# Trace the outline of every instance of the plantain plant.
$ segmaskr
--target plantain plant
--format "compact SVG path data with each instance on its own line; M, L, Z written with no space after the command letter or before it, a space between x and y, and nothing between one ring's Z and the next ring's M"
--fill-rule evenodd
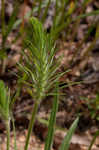
M51 35L46 33L43 29L42 25L36 18L32 17L30 20L29 28L28 29L28 33L26 34L27 38L24 41L25 49L27 49L23 51L24 59L23 64L24 65L20 64L19 65L20 70L24 72L23 75L25 77L23 81L25 83L28 85L29 85L28 90L28 91L33 98L34 99L34 103L33 110L31 115L31 119L29 125L28 132L27 136L24 150L28 150L29 141L30 137L33 127L36 117L37 112L41 102L49 91L49 90L53 89L61 76L67 72L62 73L58 73L59 65L59 64L55 59L55 47L53 43ZM53 125L55 122L57 107L57 103L56 103L52 111L52 119L50 120ZM48 134L48 138L49 140L49 136L52 140L53 134L53 128L48 129L50 130ZM45 150L50 149L51 145L47 146L49 145L45 144ZM57 93L53 93L56 95L57 95ZM48 142L50 140L46 141Z
M33 111L32 109L31 119L29 123L28 133L26 139L24 150L28 150L29 142L30 137L36 117L37 113L39 107L41 102L46 95L49 91L55 88L55 91L53 92L55 96L54 97L52 109L49 121L48 133L45 144L45 150L51 150L53 141L54 131L56 119L56 114L58 109L59 97L59 85L58 87L59 78L65 73L58 73L59 65L55 59L54 57L55 55L55 48L53 44L51 36L46 33L43 29L42 25L36 18L32 17L30 20L30 29L26 39L24 42L25 46L26 49L27 47L27 51L24 50L23 55L24 53L24 64L19 64L19 68L23 71L23 75L22 80L20 77L20 81L22 81L28 85L28 90L31 96L32 96L34 100ZM11 101L10 95L10 91L5 86L3 82L4 81L0 81L0 115L5 124L7 132L7 150L11 149L10 148L10 126L11 118L13 122L14 136L15 136L15 130L14 121L12 113L12 107L14 103L14 97ZM70 142L70 140L76 128L79 118L77 118L74 122L68 133L64 139L62 145L60 146L60 150L68 150ZM15 150L17 149L16 144L16 139L15 137L15 142L14 149Z
M46 34L44 30L43 29L42 25L36 18L32 17L30 20L29 30L28 31L27 38L24 42L25 46L26 47L28 51L27 50L26 54L24 50L25 65L23 65L19 64L21 70L24 71L26 78L24 79L28 79L33 82L32 83L30 82L24 81L30 85L30 86L28 89L29 93L31 93L31 94L34 99L34 105L30 122L29 126L28 133L25 146L25 150L29 149L28 148L28 145L31 132L35 121L35 117L37 113L38 108L41 102L45 96L49 89L53 88L54 85L58 80L62 73L58 74L56 73L59 67L59 65L57 62L54 66L55 47L54 49L53 43L51 39L50 35Z

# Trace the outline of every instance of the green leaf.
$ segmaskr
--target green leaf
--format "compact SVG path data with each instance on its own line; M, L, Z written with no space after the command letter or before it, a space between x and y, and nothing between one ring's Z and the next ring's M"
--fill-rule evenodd
M97 137L98 135L99 137L99 130L97 131L96 132L92 140L88 149L89 150L91 150L94 143Z
M10 109L9 110L10 100L10 90L9 92L7 87L6 89L4 82L2 81L0 81L0 114L1 112L0 116L1 116L3 120L8 120L9 119L9 115Z
M76 21L78 19L84 18L88 16L92 16L99 15L99 9L88 13L82 14L76 17L76 19L75 17L73 21Z
M0 59L3 59L7 57L6 52L4 50L0 50Z
M4 109L6 105L6 96L7 92L6 94L6 89L3 81L0 81L0 104Z
M4 38L4 42L5 42L10 32L12 31L15 21L19 8L19 6L20 5L16 4L12 14L9 21L5 34Z
M42 18L42 19L43 24L45 20L47 15L48 11L51 1L52 0L48 0L48 2L43 15Z
M58 103L59 97L58 84L56 88L56 91L57 95L56 93L55 98L53 102L53 106L52 111L50 117L48 129L48 134L46 140L45 146L44 150L51 150L52 145L53 141L54 130L55 126L56 118L56 113L58 109Z
M33 39L32 43L33 41L35 48L36 46L39 50L43 48L44 48L45 44L45 38L46 40L45 35L42 24L38 21L39 20L34 17L33 16L30 20L30 22L32 26L32 28L31 28L33 32L32 35L32 41Z
M70 128L65 137L59 149L60 150L68 150L69 149L70 141L72 137L72 136L74 133L78 123L79 119L79 116L73 123Z

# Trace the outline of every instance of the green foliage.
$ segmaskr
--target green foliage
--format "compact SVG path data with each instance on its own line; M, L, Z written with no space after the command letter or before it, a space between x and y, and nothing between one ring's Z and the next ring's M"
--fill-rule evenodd
M15 3L15 6L9 21L7 26L5 23L5 0L2 0L2 7L1 12L2 16L1 14L2 18L1 16L2 20L2 23L1 21L2 25L2 45L1 50L2 48L2 53L5 52L6 46L6 41L10 32L12 31L14 24L16 20L16 15L17 17L19 7L18 3Z
M3 43L4 45L9 34L12 30L15 22L16 21L16 17L18 13L18 7L19 7L18 3L16 4L11 16L7 26L6 29L5 34L3 39Z
M55 98L53 102L53 105L52 110L50 116L48 128L48 132L45 144L45 149L43 150L51 150L53 142L54 131L56 118L56 113L58 109L59 94L59 89L57 85L56 88L56 93ZM74 133L78 123L79 119L78 117L73 123L70 128L65 137L64 138L64 139L61 145L60 146L59 150L68 150L70 145L70 141L72 137L72 136Z
M99 93L98 94L97 92L96 97L97 98L90 100L89 99L87 105L88 103L88 108L90 112L92 118L98 120L99 120L99 113L98 115L99 109Z
M23 65L19 64L20 70L24 72L27 76L26 79L25 77L26 81L23 80L23 82L30 86L29 93L34 97L35 103L33 109L32 115L29 126L28 130L28 134L26 139L25 150L29 149L28 148L29 140L30 136L35 120L36 115L37 113L38 107L40 103L45 96L48 91L53 88L63 74L64 73L57 73L57 71L59 67L59 62L58 64L55 60L54 62L55 49L53 45L53 43L51 35L46 33L43 29L42 25L36 18L32 17L30 20L30 24L29 29L30 29L27 35L27 39L25 41L24 39L25 48L27 48L28 52L27 50L26 53L24 49L23 55L24 54L25 65ZM45 145L45 149L50 149L52 144L54 132L54 128L56 115L58 104L58 98L57 98L59 93L56 92L55 95L56 97L54 101L51 115L49 123L49 128L47 140ZM70 139L72 134L70 134L69 136L68 143ZM73 131L70 131L70 133L73 133L74 129ZM30 81L30 79L32 81L32 85Z
M23 52L25 60L25 65L23 65L19 64L21 70L23 70L27 75L27 79L31 80L32 82L32 87L34 92L35 100L37 100L41 101L41 99L43 99L46 94L47 91L49 91L49 89L53 87L54 83L57 82L60 77L63 73L56 74L59 67L59 63L57 63L54 58L55 54L55 49L53 45L53 42L50 35L46 34L46 33L43 29L42 25L36 18L32 17L30 20L30 24L29 29L27 34L27 38L24 43L25 43L25 49L26 47L28 51L26 53L25 51ZM54 63L56 62L56 64Z
M1 31L2 38L2 42L0 46L0 58L2 62L2 69L1 74L4 74L5 72L6 66L6 62L5 64L7 55L8 44L7 46L6 42L10 33L12 32L13 28L14 25L16 20L16 15L17 17L19 7L18 2L15 1L14 4L14 9L11 16L9 21L8 24L9 25L6 25L5 18L5 0L2 0L1 3L1 29L2 33Z
M93 119L99 120L99 92L98 94L97 92L96 97L97 98L93 99L85 98L86 97L80 98L85 100L85 104L89 107L88 108L90 115L92 118Z
M99 130L97 131L96 132L92 140L88 149L89 150L91 150L93 145L94 144L96 139L99 135Z
M51 1L52 0L48 0L48 2L45 9L44 13L42 17L42 22L44 23L45 20L47 15L48 11Z
M76 25L76 30L79 26L80 20L88 16L97 15L99 14L99 10L96 10L89 13L85 13L85 7L93 0L84 0L82 4L81 10L79 16L73 17L73 13L75 13L78 7L77 0L73 1L65 0L60 1L56 0L48 0L45 2L40 0L34 2L38 4L38 8L36 6L24 16L29 19L29 23L27 29L23 29L25 33L24 45L22 53L23 59L23 64L19 62L19 68L23 73L23 77L18 79L20 83L24 83L28 86L27 90L34 100L34 104L28 130L25 146L24 150L28 150L29 141L30 137L35 121L38 109L42 100L43 100L46 95L55 95L55 100L54 98L52 110L50 116L47 138L45 144L45 150L50 150L52 146L53 140L55 123L56 119L56 113L58 108L59 88L57 85L59 81L59 79L64 73L58 72L59 66L59 62L55 59L55 55L56 51L54 42L59 36L61 32L65 29L68 35L73 31L73 40L75 37L75 32L73 28L69 28L69 32L67 32L69 27L71 23ZM12 114L12 107L15 101L15 97L11 100L10 95L10 91L5 87L4 83L0 80L0 116L5 123L7 132L7 150L9 150L10 136L10 119L13 119ZM22 18L16 21L16 17L18 12L19 5L16 4L7 26L5 23L5 9L4 0L2 0L1 19L2 19L1 23L2 31L2 44L0 48L1 49L0 54L0 58L4 59L7 56L6 51L6 42L9 35L16 27L22 23ZM99 113L99 94L97 94L95 99L91 100L87 99L87 104L91 114L92 118L99 120L98 111ZM59 150L68 150L70 143L71 138L78 124L79 118L77 118L72 125L70 129L64 139L61 145ZM52 22L51 33L47 34L43 27L42 22L44 25L52 1L55 5L55 11ZM93 27L97 25L97 31L96 36L94 41L95 43L99 36L99 26L95 21L88 30L88 32L83 40L80 44L79 49L85 40L87 39L91 32ZM37 16L42 21L40 22L34 17L30 18L32 17L34 12L37 12ZM88 150L90 150L99 132L97 132ZM56 88L56 91L52 93L48 92L55 88ZM15 96L19 95L21 86ZM42 15L39 15L43 7L43 11L44 10ZM68 83L71 85L76 83ZM69 85L65 85L65 87L67 86ZM13 126L14 128L14 121ZM16 150L16 145L15 148Z
M10 91L8 91L8 88L6 88L3 81L0 81L0 115L1 117L4 121L9 120L10 116Z
M25 73L27 77L24 79L27 79L22 81L29 84L26 85L31 85L31 87L29 87L29 93L31 93L32 97L34 97L35 102L32 114L31 120L29 126L27 138L25 148L25 150L27 150L30 136L34 123L36 114L40 103L45 96L48 91L53 88L55 84L59 79L62 74L63 76L63 73L56 74L59 67L59 63L58 65L57 61L55 65L54 57L55 53L55 49L53 45L53 41L52 40L51 35L45 34L47 33L43 30L43 26L42 25L36 18L32 17L30 20L29 30L28 31L26 40L24 40L25 48L27 48L28 51L24 52L26 51L23 52L25 60L25 65L23 65L19 64L20 69ZM32 80L32 85L31 83Z
M71 23L76 24L77 22L77 26L78 28L81 19L87 17L87 16L91 16L95 15L95 16L99 14L99 10L98 9L89 13L85 13L85 9L87 5L91 3L92 0L85 0L82 2L82 6L80 8L80 12L78 16L74 17L71 16L75 13L76 13L77 9L79 8L77 0L73 1L64 0L60 1L56 0L48 0L44 1L38 0L40 1L34 1L34 6L30 12L26 12L28 13L24 17L29 19L36 11L38 17L41 21L44 24L46 20L48 13L49 10L52 3L53 3L54 6L55 4L55 13L53 15L52 20L52 24L51 31L53 35L54 40L55 39L59 39L58 38L61 32L65 29L67 31L68 28ZM16 21L14 25L16 26L20 24L21 24L22 20L23 19L20 19ZM71 27L71 33L73 29ZM40 13L41 11L42 11L41 16ZM67 38L66 36L65 38ZM42 10L45 10L43 11Z
M13 127L15 141L14 144L14 150L17 150L16 143L16 139L15 126L13 117L12 112L12 105L13 107L10 95L10 91L7 86L6 88L5 85L3 81L1 79L0 84L0 116L4 123L6 128L7 134L7 146L6 144L7 150L11 149L10 148L10 122L12 119Z
M65 137L59 149L60 150L68 150L69 149L70 141L72 137L72 136L74 133L78 123L79 119L78 117L73 123L70 128Z
M54 131L56 119L56 113L58 109L59 94L59 92L58 85L56 85L56 91L55 91L57 94L56 93L55 98L53 102L52 112L51 112L50 116L48 129L48 133L45 144L45 149L43 150L51 150L53 142Z
M8 91L8 88L6 88L3 81L0 81L0 116L5 124L6 129L7 133L7 150L9 150L10 146L10 124L11 116L10 103L10 99L11 101L10 96L10 91Z
M15 141L14 146L14 150L17 150L16 143L16 138L15 129L14 120L11 116L13 115L10 115L10 98L7 94L8 88L6 88L3 81L0 81L0 109L1 113L0 111L2 117L5 122L7 133L7 150L11 149L10 148L10 119L12 118L13 125L14 131ZM56 119L56 113L58 109L59 93L58 83L57 85L56 83L56 87L55 92L56 93L55 98L53 102L52 113L51 111L49 123L48 132L47 138L45 144L45 150L51 150L53 141L54 131ZM77 118L72 125L63 141L63 142L60 147L60 150L68 150L71 138L77 126L78 121L79 119ZM30 135L33 124L35 120L35 115L37 114L38 106L38 102L36 101L34 105L34 108L32 113L32 117L30 121L28 133L29 133L27 137L28 141L29 139ZM28 149L28 143L27 139L26 141L25 150Z

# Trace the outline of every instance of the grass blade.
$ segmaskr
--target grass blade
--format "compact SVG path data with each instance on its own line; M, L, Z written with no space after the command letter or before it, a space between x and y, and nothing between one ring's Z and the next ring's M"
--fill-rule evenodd
M52 111L50 117L48 129L48 134L46 140L45 146L44 150L51 150L52 145L53 141L54 130L56 119L56 113L58 109L58 102L59 96L58 89L58 85L56 88L57 95L55 95L55 99L54 99Z
M44 23L45 20L47 15L48 11L51 1L52 0L49 0L44 12L43 16L42 17L42 22Z
M10 32L12 31L15 21L18 11L19 6L18 8L19 5L17 3L16 5L11 16L6 30L4 38L4 42L5 42Z
M74 133L78 123L79 119L79 116L73 123L70 128L65 137L59 149L60 150L68 150L69 149L70 141L72 137L72 136Z
M90 16L94 16L99 15L99 9L85 14L82 14L76 17L73 21L75 21L81 18L84 18Z
M89 150L91 150L94 143L97 137L98 135L99 137L99 129L95 134L92 140L88 149Z

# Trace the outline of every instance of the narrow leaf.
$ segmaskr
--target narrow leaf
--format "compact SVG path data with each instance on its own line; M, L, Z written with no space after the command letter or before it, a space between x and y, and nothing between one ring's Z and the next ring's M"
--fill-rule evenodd
M53 141L54 130L55 126L56 118L56 113L58 109L58 103L59 95L58 91L58 87L57 85L56 90L57 94L55 95L55 99L54 99L52 111L50 117L48 129L48 134L46 139L45 148L44 150L51 150L52 145Z
M98 135L99 137L99 129L95 134L92 140L88 149L89 150L91 150L94 143L97 137Z
M16 17L18 12L19 6L17 3L16 5L11 16L6 30L4 40L6 41L7 38L9 34L12 30L15 22Z
M72 137L72 136L74 133L78 123L79 119L78 117L73 123L70 128L65 137L59 149L60 150L68 150L69 149L70 141Z

